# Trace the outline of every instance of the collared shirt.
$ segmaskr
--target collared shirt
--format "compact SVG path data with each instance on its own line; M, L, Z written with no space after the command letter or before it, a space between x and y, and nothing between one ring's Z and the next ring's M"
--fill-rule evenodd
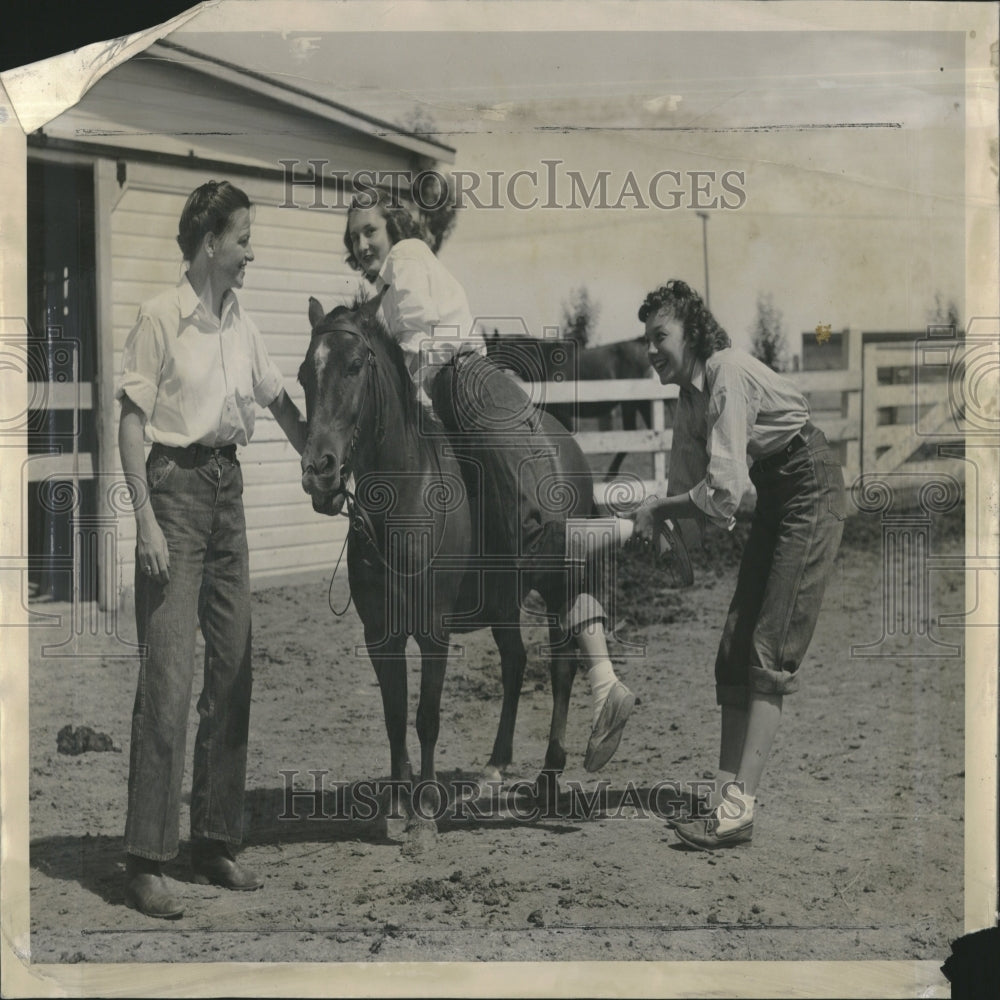
M468 341L468 348L485 354L484 343L477 337L465 291L457 280L438 259L423 240L409 237L393 245L375 281L376 289L384 292L381 309L387 328L403 349L414 381L419 385L426 382L458 349L460 341Z
M244 314L233 291L226 292L220 318L216 318L195 291L185 275L179 284L141 305L136 322L125 343L121 372L114 392L118 400L127 395L144 414L147 440L167 446L184 447L196 442L213 448L231 444L247 445L253 433L256 405L267 406L277 398L284 384L281 373L268 356L260 331L250 317Z
M749 463L783 449L807 421L810 413L805 398L790 382L751 355L729 347L711 355L703 364L696 362L691 385L681 389L674 420L668 483L668 496L689 493L691 500L711 521L731 529L739 503L749 484Z

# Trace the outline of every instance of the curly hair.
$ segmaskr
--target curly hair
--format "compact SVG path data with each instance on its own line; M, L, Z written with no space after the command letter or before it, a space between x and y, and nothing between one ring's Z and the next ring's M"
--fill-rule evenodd
M689 344L695 357L703 362L716 351L732 346L729 335L719 324L704 303L700 295L679 279L673 279L648 294L637 312L641 323L663 310L682 323L684 340Z
M232 214L242 208L251 209L251 203L247 195L239 188L227 181L216 181L212 180L195 189L188 197L179 221L177 240L185 261L192 261L198 250L205 235L210 233L219 237L228 227Z
M346 263L354 270L361 272L362 268L354 253L349 227L351 213L356 210L378 208L386 222L386 231L393 245L403 239L412 238L424 239L423 227L412 215L407 207L398 200L390 191L370 189L354 196L348 211L343 240L347 252Z

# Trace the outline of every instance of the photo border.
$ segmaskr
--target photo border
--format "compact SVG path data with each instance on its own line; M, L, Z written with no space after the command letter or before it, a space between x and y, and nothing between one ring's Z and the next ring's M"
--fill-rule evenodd
M488 963L318 963L288 964L225 963L28 965L28 727L27 628L5 629L0 667L0 728L4 766L0 769L2 949L3 995L325 996L336 995L441 996L498 995L497 970ZM997 106L995 49L998 7L995 3L790 2L778 4L649 2L573 4L573 30L763 31L958 30L966 31L966 317L997 317L998 221L995 164ZM502 993L523 996L691 996L724 994L734 996L945 996L947 987L940 970L941 961L813 962L724 962L724 985L716 962L670 962L502 963ZM556 0L455 3L449 0L400 4L380 1L330 4L226 1L201 8L204 30L267 30L275 27L368 32L379 24L399 30L496 31L565 29L567 5ZM997 634L981 627L966 633L965 932L997 925ZM26 139L6 92L0 90L0 171L6 183L0 222L2 261L0 317L26 316ZM977 519L967 519L966 553L997 557L996 493L977 497ZM20 469L27 452L5 447L0 472L2 510L20 510ZM966 587L978 587L980 606L998 607L997 577L966 570ZM0 387L8 409L27 408L26 385L20 377L3 370ZM21 552L21 524L6 515L0 525L0 552ZM992 465L979 471L979 480L997 488L1000 454L993 448ZM5 581L2 603L13 615L20 604L20 593L8 593ZM36 83L65 68L37 63ZM977 523L986 533L975 537Z

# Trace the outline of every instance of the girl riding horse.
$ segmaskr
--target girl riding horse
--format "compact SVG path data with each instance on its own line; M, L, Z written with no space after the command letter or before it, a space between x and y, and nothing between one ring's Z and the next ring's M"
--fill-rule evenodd
M474 337L472 316L463 288L419 237L419 226L406 208L382 191L353 201L344 236L348 263L376 287L388 329L405 353L410 373L447 429L462 438L462 465L471 493L489 506L483 510L483 523L498 536L508 552L537 557L568 557L579 553L567 550L567 523L565 515L538 502L539 484L551 475L551 461L522 447L538 427L536 410L523 389L481 354L483 344ZM574 641L583 663L593 700L593 721L584 766L589 772L601 769L613 756L634 703L634 696L616 676L607 650L604 609L593 594L578 592L571 605L561 611L563 628ZM625 520L619 526L619 537L627 538L633 525ZM574 534L577 542L589 536L585 531Z

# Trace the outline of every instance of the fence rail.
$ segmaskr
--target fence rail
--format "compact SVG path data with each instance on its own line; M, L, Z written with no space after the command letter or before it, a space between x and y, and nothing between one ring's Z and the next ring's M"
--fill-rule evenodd
M877 475L901 469L924 476L939 472L961 477L963 461L919 454L929 444L962 441L962 430L953 411L953 378L942 378L940 372L921 380L920 356L921 340L900 344L863 344L860 332L851 329L845 357L847 368L784 373L806 397L813 412L813 420L840 453L849 486L863 474ZM669 404L680 395L677 386L663 386L652 377L634 380L541 383L525 387L535 402L546 404L574 404L647 400L651 402L652 427L629 431L621 430L579 431L575 436L585 454L594 455L622 452L653 455L653 476L642 484L647 491L661 492L665 489L672 436ZM596 485L598 503L606 500L607 484Z

